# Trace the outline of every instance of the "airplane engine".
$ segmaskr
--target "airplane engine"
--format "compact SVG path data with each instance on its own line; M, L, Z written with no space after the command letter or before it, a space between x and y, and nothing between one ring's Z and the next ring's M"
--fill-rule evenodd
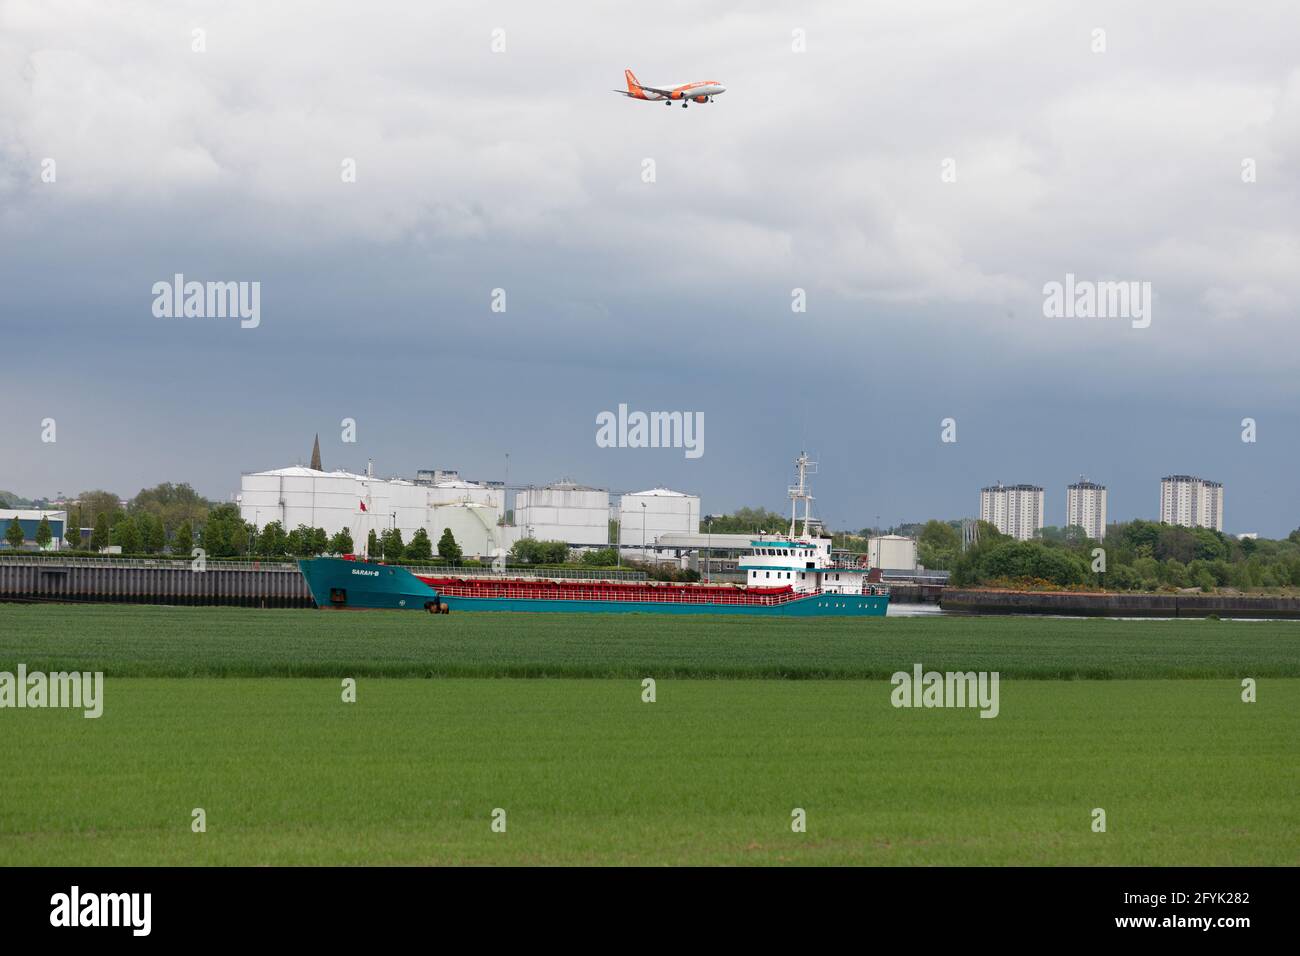
M703 95L693 97L694 101L698 103L704 103L708 102L708 97Z

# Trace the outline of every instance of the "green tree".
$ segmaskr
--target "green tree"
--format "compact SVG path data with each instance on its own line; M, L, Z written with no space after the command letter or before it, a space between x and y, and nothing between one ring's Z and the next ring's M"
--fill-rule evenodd
M385 561L395 562L401 560L405 551L402 534L399 528L391 527L384 531L380 537L380 549Z
M1035 542L1016 541L1000 543L982 554L979 564L984 579L1034 579L1043 580L1059 585L1081 584L1084 579L1084 572L1078 560L1058 549L1049 548Z
M250 528L243 520L238 506L232 503L226 503L215 506L211 509L201 531L201 544L208 557L236 557L249 553Z
M514 562L526 564L535 563L537 540L530 538L520 538L510 547L509 556Z
M948 523L936 520L929 520L922 528L918 537L917 558L919 563L926 568L943 570L952 568L960 552L961 541L957 531Z
M190 520L185 520L178 526L173 537L171 547L172 553L189 557L193 549L193 532Z
M562 564L567 562L569 557L569 548L566 542L560 541L544 541L539 543L539 553L540 563L549 564Z
M5 538L11 548L15 550L21 548L24 542L25 538L18 518L15 516L10 522L6 531Z
M918 545L925 545L936 550L956 551L960 546L961 540L957 531L948 523L936 520L929 520L924 525L918 538Z
M462 551L459 545L458 545L450 528L445 528L439 540L437 547L439 556L451 562L456 562L460 560L462 556Z
M420 526L414 533L410 542L405 548L405 556L408 560L417 561L424 561L432 558L432 546L426 529Z
M278 557L286 554L288 546L287 536L280 521L276 520L269 523L262 528L257 537L256 548L258 555L265 557Z
M42 550L48 547L53 539L53 535L47 516L43 515L42 516L35 533L34 539L36 543Z
M1186 565L1175 559L1171 558L1162 563L1159 574L1159 580L1166 585L1179 588L1188 586L1188 577Z
M1120 541L1132 550L1134 554L1142 556L1150 556L1154 554L1156 545L1159 539L1162 526L1158 523L1142 520L1137 520L1117 525ZM1145 554L1141 551L1142 547L1146 548Z
M154 554L161 553L166 543L166 533L161 519L155 515L148 512L138 512L134 518L141 533L141 546L144 551Z
M330 539L327 550L331 553L340 555L353 553L354 545L349 529L343 528Z
M69 511L68 519L65 523L64 538L70 548L78 550L81 546L82 511L79 506L75 513Z
M139 553L142 547L140 530L135 520L130 517L125 517L112 528L112 537L113 543L119 546L123 554L132 554Z
M368 532L366 553L371 559L375 559L379 557L380 553L380 546L376 530L372 529Z
M730 515L715 516L711 523L711 533L755 533L762 531L773 533L788 531L790 520L788 516L769 511L764 508L745 508L738 509ZM629 532L635 532L639 523L634 520L628 526Z
M1140 580L1133 568L1127 565L1115 565L1106 574L1106 585L1109 590L1126 591L1133 590L1139 586Z
M147 513L158 519L164 529L164 534L172 532L184 521L189 520L192 525L203 523L208 515L209 507L207 501L186 483L175 484L168 482L149 488L143 489L132 499L129 509L134 516Z
M1160 570L1160 564L1155 558L1143 556L1134 560L1132 566L1144 588L1151 589L1158 585Z
M286 538L286 549L288 553L298 557L305 557L309 555L311 543L312 529L304 524L301 524L289 532Z
M311 530L310 539L310 546L309 553L314 556L325 554L329 549L329 538L324 528L316 527Z
M108 513L101 512L96 516L90 542L93 551L101 551L110 545L110 533L108 521Z
M114 493L102 490L82 491L79 497L80 507L84 514L84 520L93 526L101 514L107 515L110 520L120 508L120 502L118 496Z
M523 538L515 542L510 551L510 556L516 563L533 564L560 564L567 562L568 552L568 547L566 543L557 541L540 541L530 538Z

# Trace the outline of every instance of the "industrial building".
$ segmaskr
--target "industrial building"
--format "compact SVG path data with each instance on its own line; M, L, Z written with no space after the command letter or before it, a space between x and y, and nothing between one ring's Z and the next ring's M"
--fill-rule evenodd
M911 573L917 570L917 543L915 539L899 535L891 534L868 538L868 564L874 568L880 568L886 571Z
M647 547L654 544L662 535L698 535L700 526L700 501L699 497L663 488L654 488L649 490L626 494L621 497L619 509L619 544L624 547Z
M1081 476L1079 481L1067 486L1066 527L1077 526L1082 528L1090 539L1098 541L1102 540L1105 534L1107 515L1107 490L1105 486L1087 480Z
M515 529L502 526L504 489L454 479L433 484L419 483L403 479L385 479L343 471L329 472L297 466L242 475L238 502L243 519L259 529L276 520L288 531L301 524L324 529L329 536L347 528L357 549L363 549L370 531L380 534L395 526L408 543L418 528L424 528L434 545L445 529L450 527L465 555L476 557L492 556L498 548L507 551L519 535Z
M520 536L540 540L563 541L576 546L607 546L610 542L610 504L608 491L582 486L567 480L541 487L522 490L516 495L514 520Z
M36 548L36 534L42 518L47 519L51 530L52 540L44 550L56 551L62 547L67 515L65 511L26 509L0 509L0 550L10 548L5 536L12 521L16 519L23 532L24 539L23 548Z
M1203 527L1223 531L1223 487L1221 483L1186 475L1172 475L1161 478L1160 503L1160 522L1188 527Z
M1044 526L1044 489L1039 486L1024 484L1005 486L1000 482L996 485L981 489L980 504L980 518L996 527L999 532L1021 540L1032 540Z

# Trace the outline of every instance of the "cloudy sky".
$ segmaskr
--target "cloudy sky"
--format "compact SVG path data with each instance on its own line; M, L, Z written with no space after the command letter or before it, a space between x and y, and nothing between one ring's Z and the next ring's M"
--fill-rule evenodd
M1065 485L1082 473L1109 486L1111 519L1156 516L1160 475L1186 472L1224 481L1226 530L1282 536L1299 524L1300 258L1300 11L1293 3L694 3L549 5L521 2L329 3L0 0L0 315L5 409L0 418L0 486L30 497L104 486L125 495L163 480L188 481L215 499L237 491L240 472L304 462L319 431L325 465L403 475L428 466L499 479L509 452L511 483L571 478L624 491L662 484L702 494L706 511L783 503L791 459L804 447L819 460L818 511L838 527L974 514L980 486L1000 480L1045 485L1048 524L1064 520ZM1045 318L1043 285L1065 278L1150 282L1154 304L1148 329L1122 318ZM618 407L704 413L706 450L597 448L596 414ZM188 279L261 282L261 320L154 317L152 285L179 272ZM728 88L716 103L683 109L615 97L627 66L652 85L716 78ZM341 442L342 419L356 419L357 442ZM942 419L956 419L957 442L941 442ZM1257 442L1242 442L1242 419L1257 421ZM807 312L791 311L794 288L806 290ZM57 441L41 441L45 418L55 419ZM506 290L506 312L490 309L496 288Z

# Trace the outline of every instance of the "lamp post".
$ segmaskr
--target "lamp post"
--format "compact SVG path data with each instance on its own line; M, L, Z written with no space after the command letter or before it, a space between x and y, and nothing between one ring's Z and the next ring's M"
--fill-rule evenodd
M647 505L644 501L640 503L643 510L643 545L642 560L648 561L648 556L646 550L646 519Z
M711 529L712 515L706 518L706 532L707 536L706 559L705 582L710 584L711 558Z

